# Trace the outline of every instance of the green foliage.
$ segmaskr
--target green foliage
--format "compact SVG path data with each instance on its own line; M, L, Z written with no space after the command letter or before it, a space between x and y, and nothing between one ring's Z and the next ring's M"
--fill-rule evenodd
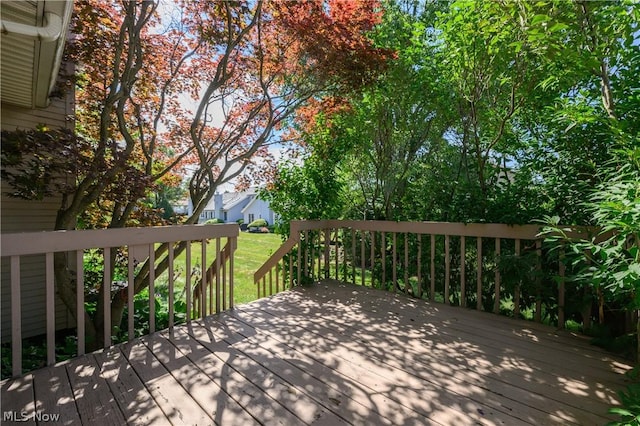
M248 225L249 228L259 228L266 227L268 226L268 222L264 219L260 218L261 219L257 219L250 223Z
M545 230L547 240L559 247L564 244L567 248L569 263L576 268L577 272L573 279L579 281L586 281L596 289L601 289L607 292L611 298L621 301L629 309L640 309L640 149L619 151L622 160L610 165L604 174L603 183L598 186L589 200L583 205L601 231L591 238L572 239L566 234L565 230L558 226L558 218L547 218L548 226Z
M269 189L260 193L262 198L269 201L271 208L279 215L279 222L276 227L276 232L285 235L289 235L289 221L297 219L333 219L338 218L342 215L344 201L342 195L345 187L345 183L336 166L348 148L342 142L333 139L332 130L322 117L318 117L316 133L306 136L306 140L309 151L302 164L292 161L286 162L279 165L275 180Z
M620 390L618 394L621 402L621 406L611 407L608 413L620 416L620 420L608 423L607 426L636 426L640 425L640 371L639 367L637 367L627 373L627 375L633 382L627 386L625 390Z
M217 224L221 224L225 223L222 219L216 218L211 218L213 219L209 219L206 221L205 222L206 225Z

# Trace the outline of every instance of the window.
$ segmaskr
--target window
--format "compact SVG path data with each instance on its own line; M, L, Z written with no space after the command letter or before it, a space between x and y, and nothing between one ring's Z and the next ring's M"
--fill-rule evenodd
M248 222L250 223L254 221L254 214L250 213L248 216Z
M224 221L226 222L228 219L228 212L225 211L224 214Z

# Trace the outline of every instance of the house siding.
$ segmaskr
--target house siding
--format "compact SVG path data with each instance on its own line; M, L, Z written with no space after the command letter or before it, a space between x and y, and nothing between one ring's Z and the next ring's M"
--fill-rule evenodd
M40 201L29 201L5 196L7 189L5 182L0 182L0 217L0 233L50 231L54 229L56 214L61 202L61 197L53 197ZM45 314L45 277L44 256L26 256L21 259L21 271L22 331L25 338L42 334L46 331ZM50 106L44 109L27 109L4 104L1 105L1 130L31 129L43 124L50 128L73 128L74 95L71 91L62 99L52 99ZM11 334L10 272L9 259L2 259L1 270L1 304L1 338L3 342L10 340ZM56 329L64 329L74 326L71 316L59 297L56 296Z
M248 205L244 211L244 220L247 225L250 221L248 216L253 213L254 220L262 218L266 220L270 226L274 224L274 212L270 208L269 202L259 199L255 199L250 205Z

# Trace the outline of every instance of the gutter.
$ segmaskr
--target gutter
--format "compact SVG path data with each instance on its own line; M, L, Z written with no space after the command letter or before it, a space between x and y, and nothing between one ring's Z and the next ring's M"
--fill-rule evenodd
M43 15L48 25L41 27L18 23L10 21L2 20L1 25L2 34L13 34L25 37L36 39L42 42L56 42L63 35L63 21L61 17L51 12L47 12Z
M50 103L49 95L55 86L57 80L65 45L66 37L73 10L73 1L54 2L37 0L40 10L39 15L43 21L44 26L29 25L1 19L1 34L14 35L20 37L35 40L35 49L32 107L41 108L47 107Z

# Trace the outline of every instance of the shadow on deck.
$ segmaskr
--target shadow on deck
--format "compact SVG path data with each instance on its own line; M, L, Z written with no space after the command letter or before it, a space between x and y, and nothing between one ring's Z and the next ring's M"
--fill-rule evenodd
M409 298L367 288L329 281L309 287L304 287L246 304L224 313L85 356L2 383L2 412L32 421L58 414L63 424L218 424L229 425L262 424L394 424L413 425L436 424L561 424L600 425L608 422L607 408L617 402L616 391L625 386L625 373L631 365L589 344L582 338L537 324ZM3 413L3 422L12 419Z

